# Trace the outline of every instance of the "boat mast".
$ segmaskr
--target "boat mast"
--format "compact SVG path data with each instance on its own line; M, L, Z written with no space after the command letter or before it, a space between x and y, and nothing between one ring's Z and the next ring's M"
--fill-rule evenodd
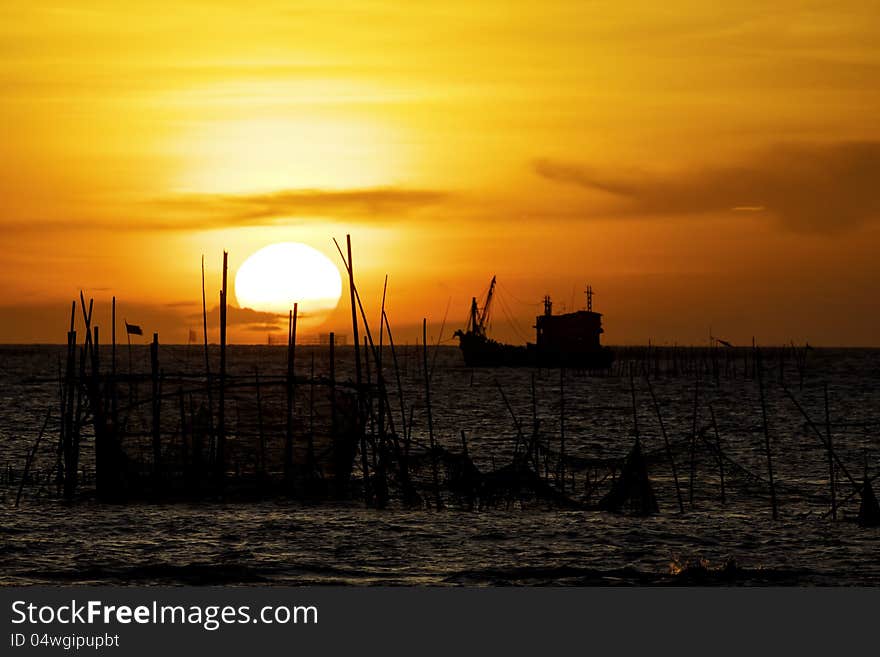
M478 308L477 301L476 297L472 297L472 301L469 321L467 331L476 333L478 330Z
M488 322L491 304L493 297L496 284L496 278L494 275L491 280L485 303L479 318L479 322L477 330L480 334L484 334L486 326Z

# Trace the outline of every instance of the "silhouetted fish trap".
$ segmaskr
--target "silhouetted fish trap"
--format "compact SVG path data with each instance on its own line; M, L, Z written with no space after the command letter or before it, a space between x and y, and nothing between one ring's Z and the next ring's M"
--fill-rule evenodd
M349 494L352 464L364 428L357 411L357 395L352 385L321 377L251 376L172 374L161 370L161 350L156 335L151 346L151 374L125 374L106 372L101 368L102 349L97 341L97 331L91 332L92 339L77 348L72 330L61 394L60 467L66 496L71 498L78 483L80 444L85 439L94 437L95 494L104 501L123 501L137 499L182 499L212 497L256 497L271 494L286 494L312 498L346 498Z
M203 342L184 363L153 334L148 354L135 369L130 343L117 352L115 297L109 343L92 322L93 303L83 296L72 304L67 346L59 365L59 405L51 409L21 471L0 469L0 482L18 485L17 501L29 481L45 488L52 477L66 499L88 490L107 502L288 498L305 501L358 500L370 507L400 506L478 510L519 507L585 509L640 516L668 513L673 490L678 513L745 502L750 510L765 509L778 519L780 508L798 505L798 512L815 513L804 504L830 506L823 516L838 519L860 502L859 515L848 518L867 527L880 524L880 514L866 451L864 476L858 482L853 473L854 450L843 418L833 421L827 386L805 385L810 347L739 348L719 339L706 348L620 347L598 380L587 370L537 368L509 370L507 380L519 381L506 390L491 368L479 370L493 398L475 398L474 371L463 357L439 376L459 373L453 387L439 388L481 415L457 425L462 415L447 401L435 409L435 366L443 331L430 357L426 319L416 349L396 347L383 300L377 333L372 331L354 280L350 240L339 252L348 274L352 340L346 350L345 377L338 375L335 335L329 333L327 345L297 346L297 305L289 312L287 345L262 347L279 361L264 369L226 344L226 253L220 295L220 345L208 345L207 310L203 293ZM48 443L57 428L56 473L29 470L41 440ZM622 391L624 378L630 384L627 404L583 404L583 392ZM738 395L719 427L716 417L723 381ZM538 378L555 417L539 412ZM472 302L470 327L485 325L485 319ZM794 434L794 456L779 443L782 434ZM141 327L125 323L126 335L143 335ZM439 409L447 421L438 428L433 414ZM656 395L655 381L674 378ZM497 412L491 421L483 417L491 407ZM792 378L801 392L795 394L789 386ZM824 401L824 419L815 414ZM754 405L746 409L741 394ZM793 472L793 462L806 473ZM566 386L582 386L572 394Z

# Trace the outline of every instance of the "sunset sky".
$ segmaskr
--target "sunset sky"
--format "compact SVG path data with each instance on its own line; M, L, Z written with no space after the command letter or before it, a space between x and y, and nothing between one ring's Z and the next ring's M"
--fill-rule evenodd
M63 342L70 301L83 289L104 311L115 293L122 316L179 343L201 322L200 257L206 254L209 308L216 307L222 249L229 250L231 274L255 250L276 242L304 242L341 264L331 239L351 234L362 297L377 320L384 274L389 274L388 313L403 339L413 340L422 317L429 317L435 337L448 306L446 337L465 321L470 297L483 292L494 273L501 283L493 335L514 341L529 334L543 294L550 293L559 311L581 307L586 283L596 288L595 308L605 314L606 343L705 343L710 332L737 343L807 341L822 345L880 345L880 47L880 6L876 1L707 3L703 2L346 2L5 2L0 10L0 247L0 342ZM271 317L245 311L231 313L233 342L265 342ZM345 295L334 313L314 330L348 332L349 311Z

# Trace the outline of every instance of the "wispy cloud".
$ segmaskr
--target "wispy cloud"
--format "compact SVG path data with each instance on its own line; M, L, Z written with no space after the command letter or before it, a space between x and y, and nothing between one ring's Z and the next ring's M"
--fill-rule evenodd
M880 196L877 192L877 182L880 178L880 141L854 141L828 144L781 144L757 153L742 161L722 166L705 166L662 175L643 172L616 173L581 164L544 160L534 161L533 167L536 174L550 181L608 193L620 200L613 210L620 214L659 217L734 212L766 212L787 229L798 232L829 233L850 230L880 217Z
M332 190L324 189L289 189L257 194L176 194L158 198L101 205L94 211L80 209L77 213L70 209L66 218L49 217L5 220L3 225L7 232L23 233L50 230L97 230L130 231L158 230L163 231L205 230L226 228L283 225L290 225L316 217L354 222L397 222L416 217L422 210L449 202L455 195L443 190L389 187ZM125 216L127 221L119 221L116 216Z
M227 325L252 330L277 330L281 325L283 319L286 323L286 317L275 313L257 311L249 308L242 308L229 304L227 308ZM219 306L216 306L207 312L207 321L213 326L219 324ZM191 319L201 319L201 313L189 315Z
M382 187L377 188L334 190L314 189L296 189L257 194L182 194L155 200L150 205L156 209L158 218L153 224L153 228L184 229L238 226L271 225L298 218L320 216L369 221L392 221L407 217L426 207L439 204L450 196L447 192L436 190Z

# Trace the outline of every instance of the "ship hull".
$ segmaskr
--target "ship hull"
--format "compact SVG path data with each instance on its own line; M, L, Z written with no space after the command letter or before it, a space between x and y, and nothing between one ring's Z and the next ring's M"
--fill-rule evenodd
M460 347L465 363L469 367L524 367L536 365L533 361L531 350L526 346L507 345L472 333L459 333Z
M613 352L607 347L577 352L569 352L558 350L539 349L535 344L529 344L520 346L504 344L476 334L459 332L460 349L467 367L531 367L600 370L610 368L614 358Z

